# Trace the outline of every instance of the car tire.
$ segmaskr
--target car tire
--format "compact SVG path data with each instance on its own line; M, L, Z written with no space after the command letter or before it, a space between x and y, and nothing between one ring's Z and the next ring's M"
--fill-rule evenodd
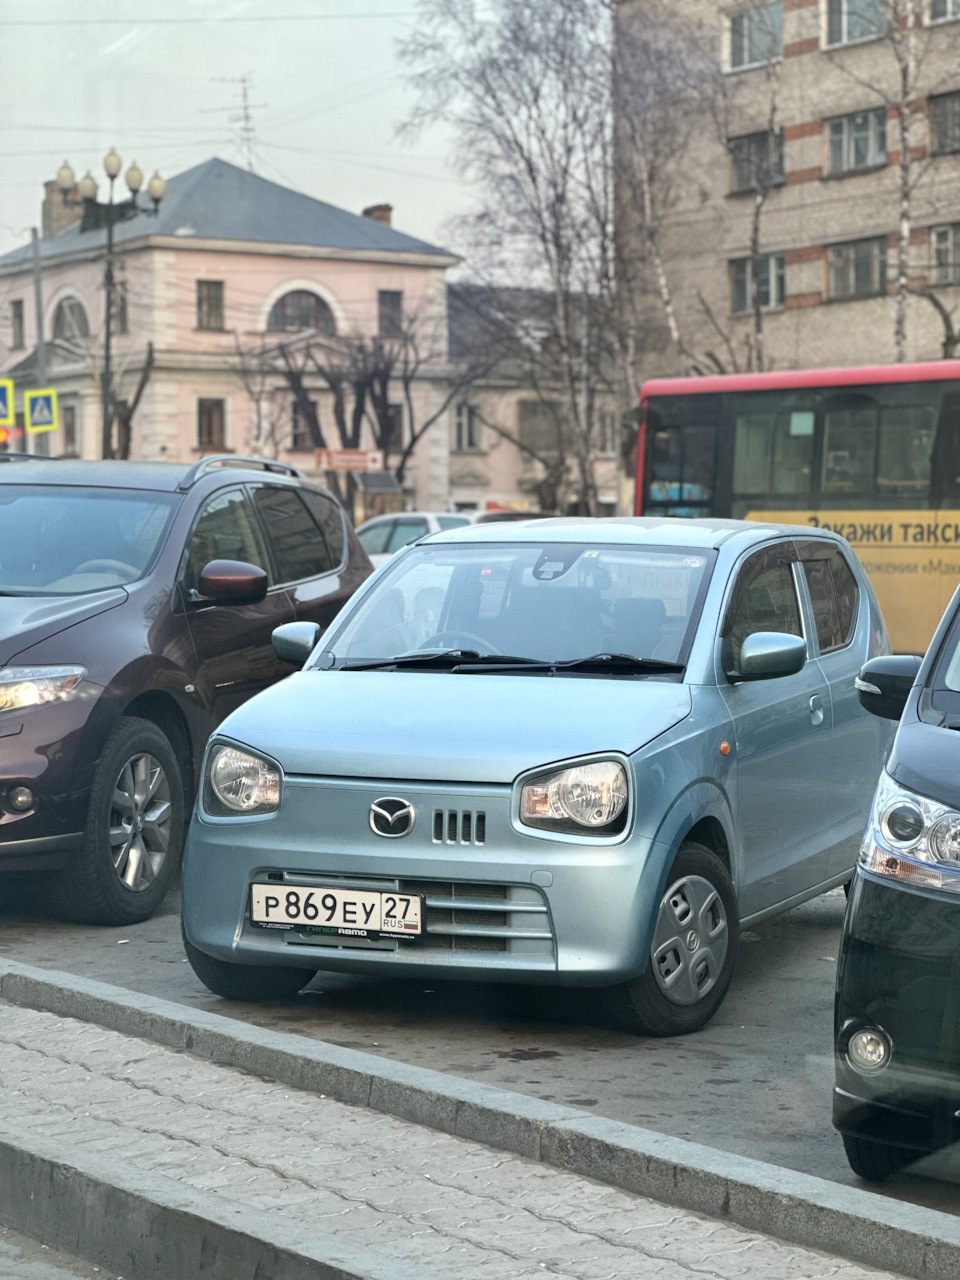
M701 1029L715 1013L725 997L735 969L739 937L739 916L735 894L728 872L719 858L705 846L688 840L679 849L667 879L667 888L659 905L649 963L641 976L607 990L609 1007L616 1025L633 1034L658 1037L684 1035Z
M223 962L197 949L184 936L183 941L187 957L195 974L211 992L228 1000L256 1003L293 997L312 980L317 970L295 968L284 966L264 966Z
M52 905L62 917L81 923L122 926L147 920L157 910L174 881L180 864L186 819L184 786L179 762L167 737L150 721L136 717L122 717L108 737L95 770L81 847L68 865L51 879Z
M905 1167L929 1153L919 1149L906 1148L844 1134L842 1137L846 1155L852 1171L859 1177L870 1182L882 1182Z

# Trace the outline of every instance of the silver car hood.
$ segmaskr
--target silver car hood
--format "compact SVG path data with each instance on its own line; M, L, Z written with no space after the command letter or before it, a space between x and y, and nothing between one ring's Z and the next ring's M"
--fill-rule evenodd
M256 696L230 715L217 732L273 757L290 774L509 784L525 769L603 751L633 752L684 719L690 713L691 699L687 686L658 680L394 671L354 672L311 670L294 675Z

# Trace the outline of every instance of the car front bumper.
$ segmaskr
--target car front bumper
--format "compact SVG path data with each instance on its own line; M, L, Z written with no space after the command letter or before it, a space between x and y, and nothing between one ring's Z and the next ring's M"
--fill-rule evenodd
M832 1123L846 1135L922 1150L933 1151L960 1140L960 899L946 893L915 889L858 872L852 887L838 970L835 1031L836 1071ZM845 1053L847 1041L859 1028L882 1029L893 1046L889 1066L870 1074L853 1069Z
M287 777L279 812L261 819L212 819L196 813L188 835L183 868L183 915L186 937L198 949L225 961L371 973L594 986L621 982L642 972L648 958L655 909L672 851L652 840L630 834L618 840L589 842L520 830L511 815L512 788L503 786L390 783L365 780ZM249 919L250 884L267 880L277 884L331 884L423 894L426 908L425 933L417 940L385 940L379 945L306 937L296 930L263 929ZM369 819L372 802L391 795L412 802L417 814L412 832L400 840L374 835Z

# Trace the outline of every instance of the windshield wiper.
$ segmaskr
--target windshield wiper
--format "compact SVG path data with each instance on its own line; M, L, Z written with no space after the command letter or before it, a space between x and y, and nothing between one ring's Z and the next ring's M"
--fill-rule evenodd
M613 671L642 674L679 674L685 670L684 664L649 658L638 658L632 655L616 653L599 653L587 657L569 660L540 660L501 658L485 658L481 669L487 671L500 671L518 669L537 671L565 672L570 671L589 671L602 672ZM462 665L461 670L471 670L473 663Z
M458 669L465 664L483 667L486 663L508 664L512 666L541 665L538 660L497 654L481 654L477 651L466 649L446 649L399 655L385 659L343 664L339 669L361 671L405 667L419 667L443 669Z

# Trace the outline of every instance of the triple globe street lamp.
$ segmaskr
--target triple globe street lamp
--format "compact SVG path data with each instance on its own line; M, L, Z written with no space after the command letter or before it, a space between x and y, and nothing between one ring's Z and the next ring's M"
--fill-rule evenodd
M114 202L114 183L121 173L122 159L112 147L103 162L109 185L107 202L98 202L98 184L89 169L78 184L70 164L66 160L57 172L56 181L65 204L82 204L81 232L106 229L106 239L104 357L101 379L102 397L102 457L112 457L112 426L114 413L111 365L112 322L115 284L113 252L113 228L119 222L126 221L142 214L155 217L166 192L166 182L156 171L145 188L153 207L142 207L137 200L144 181L143 173L134 160L125 173L125 181L130 194L128 199ZM79 201L72 199L70 193L76 189L80 197Z

